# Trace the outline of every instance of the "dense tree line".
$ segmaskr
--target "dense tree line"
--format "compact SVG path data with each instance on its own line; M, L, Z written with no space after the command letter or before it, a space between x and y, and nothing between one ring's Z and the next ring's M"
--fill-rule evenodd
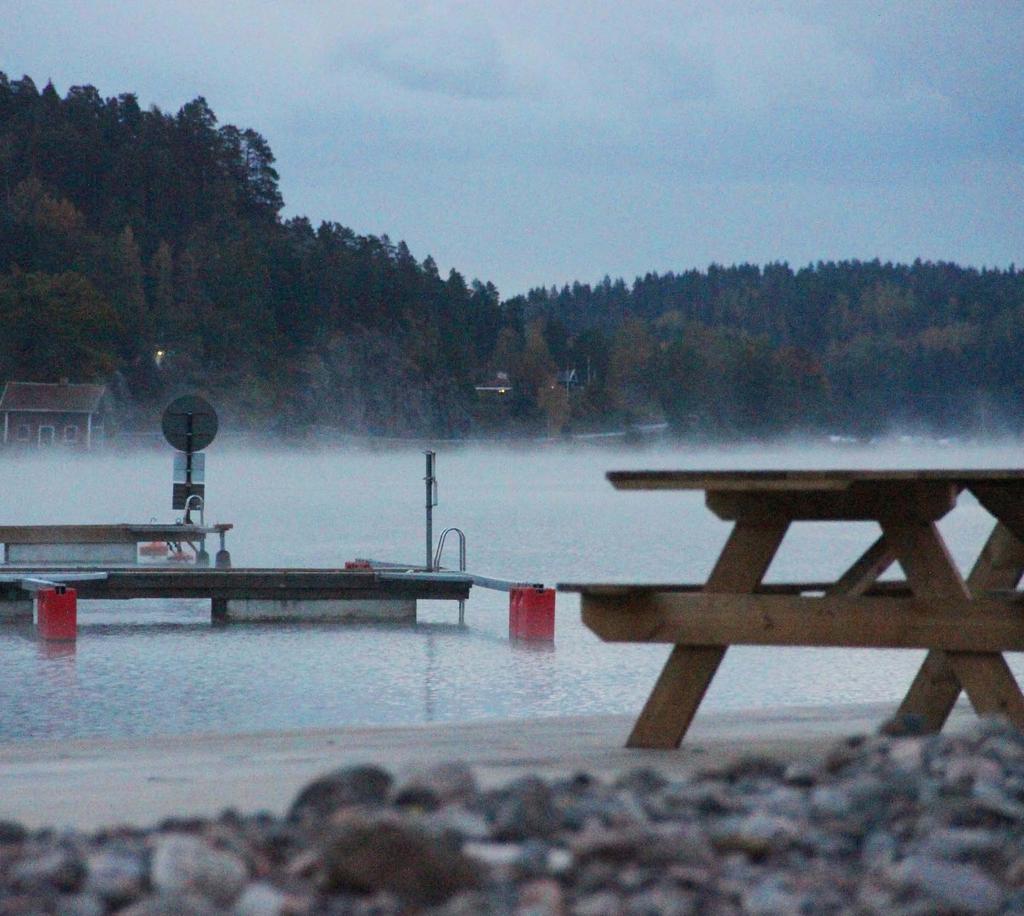
M105 99L91 86L73 86L66 95L0 74L0 369L3 378L105 380L113 386L128 422L147 423L165 399L186 388L211 392L233 423L298 435L320 428L398 435L457 435L598 429L664 419L678 432L694 435L763 435L802 430L872 433L893 422L943 430L1017 428L1024 383L1024 276L1015 270L979 270L941 263L826 262L796 270L785 264L720 267L547 289L501 301L494 284L441 275L431 257L417 262L404 243L358 234L336 223L281 218L282 201L270 146L257 131L221 124L201 97L172 114L141 106L131 93ZM480 395L473 387L500 372L510 376L507 396Z

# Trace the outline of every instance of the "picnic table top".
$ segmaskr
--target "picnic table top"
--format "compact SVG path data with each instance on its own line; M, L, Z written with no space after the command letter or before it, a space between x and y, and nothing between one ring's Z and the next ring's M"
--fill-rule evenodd
M898 469L876 470L869 469L759 470L635 470L609 471L606 476L617 490L654 490L658 489L762 492L804 490L846 490L853 484L920 483L950 484L965 487L982 484L1000 484L1024 486L1024 469Z

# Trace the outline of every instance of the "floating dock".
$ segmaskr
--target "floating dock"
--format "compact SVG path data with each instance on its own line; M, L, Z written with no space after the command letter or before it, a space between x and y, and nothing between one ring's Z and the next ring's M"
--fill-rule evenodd
M31 619L32 605L31 596L41 579L74 587L79 600L115 601L137 599L209 599L213 622L244 621L415 621L417 600L466 600L473 584L472 576L456 572L425 572L421 570L240 568L224 569L133 567L20 567L0 566L0 619Z

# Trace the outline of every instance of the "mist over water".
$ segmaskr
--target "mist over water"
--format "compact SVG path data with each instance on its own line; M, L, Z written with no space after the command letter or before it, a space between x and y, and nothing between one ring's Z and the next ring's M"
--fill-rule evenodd
M667 646L604 646L581 625L575 596L558 595L555 646L509 644L507 594L474 588L460 629L455 602L422 602L417 626L333 625L239 625L212 629L207 602L81 602L78 644L73 651L45 646L28 627L0 626L0 740L73 736L214 732L638 711L667 655ZM777 446L623 448L591 445L538 447L437 445L440 503L434 514L434 533L451 524L466 530L470 571L498 577L547 583L582 581L700 581L708 574L729 530L706 510L700 493L618 493L605 481L607 470L638 468L780 468L1019 467L1023 454L1020 442L956 443L906 438L865 446L807 443ZM213 447L207 456L207 522L234 522L228 542L235 566L335 567L357 557L423 563L423 454L414 447L271 451ZM167 449L86 456L6 456L1 459L0 525L175 521L170 505L171 453ZM915 672L922 652L762 648L731 648L701 711L899 699ZM767 579L826 579L844 569L878 534L873 524L799 524L791 530ZM992 526L991 518L967 494L940 526L961 568L969 566ZM455 544L444 565L456 566ZM1011 655L1010 663L1020 677L1020 659Z

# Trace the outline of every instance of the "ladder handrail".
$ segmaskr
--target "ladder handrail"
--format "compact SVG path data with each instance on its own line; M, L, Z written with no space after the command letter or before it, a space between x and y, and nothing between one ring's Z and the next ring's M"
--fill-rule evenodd
M440 562L447 536L453 532L459 537L459 571L463 573L466 571L466 534L458 527L448 527L441 532L438 541L432 564L431 571L440 571ZM459 624L464 625L464 600L459 600Z
M454 527L448 527L442 531L439 537L437 546L433 560L432 571L436 571L440 570L440 562L446 539L449 533L453 533L457 534L459 541L459 572L466 572L466 537L464 533L460 528Z

